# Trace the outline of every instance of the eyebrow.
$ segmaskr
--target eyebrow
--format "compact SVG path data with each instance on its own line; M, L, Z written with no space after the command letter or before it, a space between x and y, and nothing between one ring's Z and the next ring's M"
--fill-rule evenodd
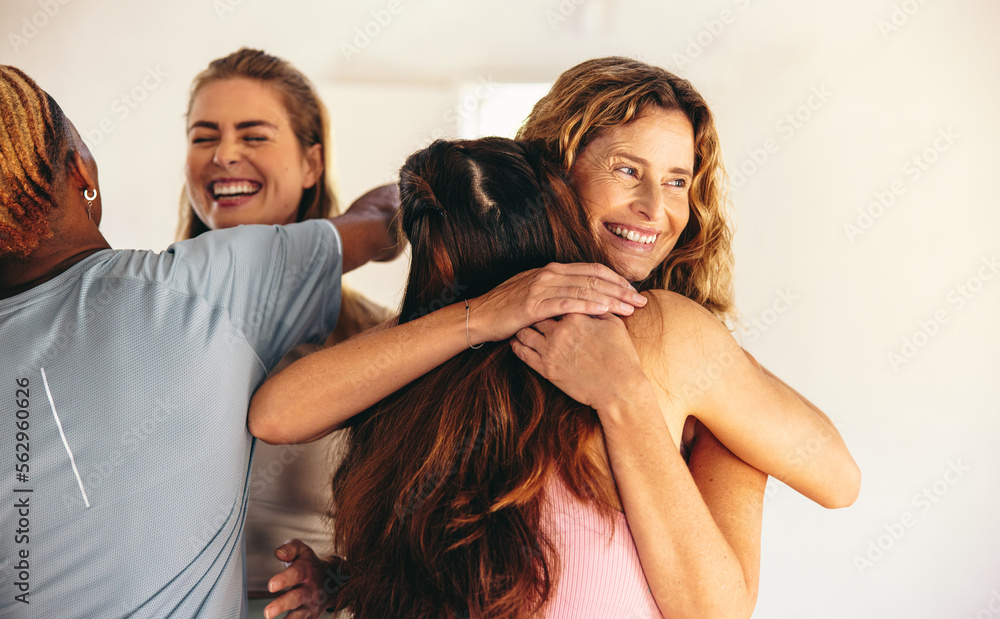
M626 151L618 151L613 154L631 159L643 166L649 167L649 162L643 158ZM690 169L682 167L674 167L669 169L670 173L686 175L693 178L693 173Z
M264 127L274 130L278 130L277 126L270 122L262 120L250 120L237 123L235 128L238 130L242 130L257 127ZM206 128L212 130L218 131L219 127L218 123L207 121L196 121L187 129L190 131L196 128Z

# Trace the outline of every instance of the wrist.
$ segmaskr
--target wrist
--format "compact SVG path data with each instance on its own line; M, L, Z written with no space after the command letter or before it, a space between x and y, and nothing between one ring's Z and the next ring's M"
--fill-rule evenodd
M464 331L468 348L478 348L485 342L494 340L485 331L486 322L482 319L483 311L476 312L477 308L481 310L482 305L480 301L481 297L477 297L464 300L457 305L464 307Z
M624 381L616 381L617 389L606 393L604 397L592 404L603 424L614 423L629 425L633 422L651 414L662 417L654 390L647 377L643 374Z

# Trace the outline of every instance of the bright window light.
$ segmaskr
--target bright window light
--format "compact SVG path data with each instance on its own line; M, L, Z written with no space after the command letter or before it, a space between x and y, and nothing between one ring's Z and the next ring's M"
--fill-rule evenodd
M550 90L551 83L496 83L485 80L464 84L459 93L459 134L462 139L473 139L486 136L500 136L512 138L527 117L535 103Z

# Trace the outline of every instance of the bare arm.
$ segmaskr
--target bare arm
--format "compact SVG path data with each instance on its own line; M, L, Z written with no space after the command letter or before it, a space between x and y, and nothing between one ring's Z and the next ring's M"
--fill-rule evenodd
M780 480L812 500L829 509L853 504L860 489L860 472L839 433L827 417L807 400L761 367L749 354L742 350L722 324L704 309L686 298L658 290L653 293L657 309L635 317L638 334L662 333L662 338L637 338L637 346L662 355L665 360L651 365L651 379L663 385L683 403L683 407L707 426L729 450L748 463Z
M387 261L397 257L406 243L400 238L396 216L399 206L399 193L396 185L384 185L371 190L355 200L343 214L329 219L339 230L343 246L343 272L348 272L372 260L379 261Z
M745 616L749 617L755 607L759 584L760 546L764 493L767 475L747 464L733 454L706 428L699 424L689 460L689 469L714 520L738 558L743 571L744 588L735 590L732 594L745 600Z
M759 562L759 531L761 498L766 477L731 456L707 431L695 439L691 472L679 453L667 424L674 411L662 411L656 391L644 371L622 321L614 317L565 316L561 321L547 321L520 332L512 345L517 355L573 398L594 408L600 417L609 456L622 503L650 589L662 614L671 617L748 617L752 611L756 597Z
M506 339L525 326L546 318L569 312L602 314L608 311L627 315L646 301L628 285L626 280L602 265L590 264L553 264L519 274L486 294L471 300L467 331L465 304L461 301L392 328L373 331L298 360L267 381L252 398L248 419L250 432L268 443L308 442L322 437L343 424L346 420L449 359L472 344Z

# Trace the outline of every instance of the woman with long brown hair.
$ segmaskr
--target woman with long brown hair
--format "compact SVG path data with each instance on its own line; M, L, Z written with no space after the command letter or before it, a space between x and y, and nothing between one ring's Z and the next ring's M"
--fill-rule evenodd
M514 352L565 391L597 412L618 494L655 604L669 616L687 616L701 611L728 616L748 616L755 604L763 470L827 507L850 505L858 493L859 472L835 428L823 414L746 355L711 312L722 318L731 308L729 225L725 217L721 161L713 119L701 96L685 81L655 67L625 58L591 60L567 72L536 108L522 136L542 146L550 160L558 161L579 195L589 237L597 240L612 265L655 301L626 325L614 318L586 319L568 314L559 322L530 320L535 329L508 329L539 311L532 295L556 274L570 272L585 279L603 273L598 265L545 265L518 274L490 291L422 317L423 310L403 315L400 325L297 363L262 387L251 406L250 428L257 435L276 442L312 440L464 349L518 335ZM570 478L568 487L580 504L603 509L609 502L579 492L581 485ZM471 588L466 599L478 612L506 596L485 599ZM362 375L344 374L342 360L349 354L368 367ZM439 486L433 474L409 494L422 507L427 489ZM529 611L545 598L537 588L511 616ZM632 309L612 302L608 309L627 317ZM615 280L594 277L595 289ZM458 469L447 469L435 475L450 479ZM440 299L454 299L459 283ZM688 463L679 456L682 443L687 446ZM572 512L578 504L557 499ZM533 582L545 584L544 569ZM645 303L621 296L637 307ZM808 445L808 458L797 455Z
M576 490L610 507L615 491L593 458L592 439L600 436L596 417L521 362L505 342L491 342L460 354L379 403L352 422L348 454L334 481L336 550L347 558L351 577L338 596L338 606L348 608L358 617L430 617L455 616L510 617L546 598L558 572L558 555L541 525L543 492L555 472L580 484ZM401 170L402 226L411 243L413 260L401 309L402 322L453 289L478 297L520 272L552 262L600 261L603 257L578 210L560 206L573 201L572 193L555 169L534 149L509 140L492 138L469 142L437 142L410 157Z

